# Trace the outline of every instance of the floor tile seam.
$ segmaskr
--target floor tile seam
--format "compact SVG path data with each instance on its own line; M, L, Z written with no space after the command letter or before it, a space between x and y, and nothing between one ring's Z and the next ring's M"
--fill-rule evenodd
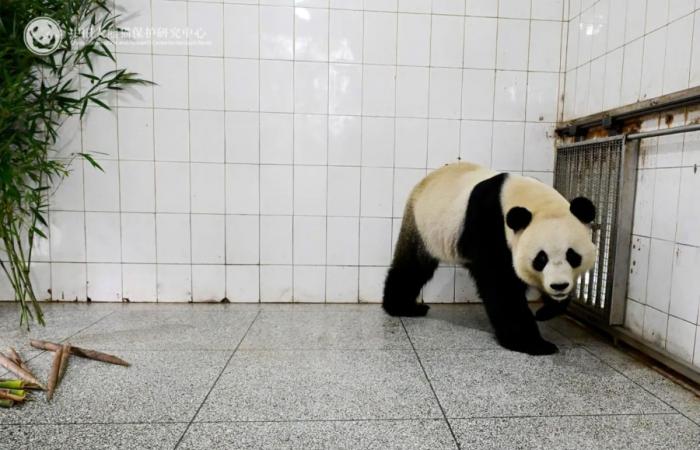
M215 379L210 388L195 412L191 419L174 446L173 449L177 449L180 445L204 405L220 379L229 365L239 347L245 339L249 332L260 315L260 310L258 310L255 316L251 321L236 347L226 361L218 375Z
M681 415L698 426L700 426L700 424L698 421L694 420L677 408L646 387L623 372L599 356L594 352L590 349L585 346L581 347L587 352L619 374L650 395L658 400L677 413ZM678 388L684 389L682 386L678 385Z
M429 377L411 338L405 325L403 318L399 318L403 329L410 344L417 361L425 379L442 414L444 422L447 426L453 439L456 448L460 450L461 448L460 444L450 423L443 407Z

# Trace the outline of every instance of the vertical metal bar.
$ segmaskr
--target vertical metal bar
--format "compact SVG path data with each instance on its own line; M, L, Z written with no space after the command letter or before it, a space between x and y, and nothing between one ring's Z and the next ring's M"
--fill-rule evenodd
M615 245L611 255L614 262L612 273L614 274L609 305L608 325L622 325L624 321L628 277L629 273L630 253L636 188L637 170L640 140L636 140L628 143L623 142L622 160L620 166L617 202L618 206L615 237Z

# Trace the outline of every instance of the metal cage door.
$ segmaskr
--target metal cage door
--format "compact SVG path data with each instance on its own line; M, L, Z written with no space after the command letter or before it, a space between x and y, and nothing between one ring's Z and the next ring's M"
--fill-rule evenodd
M595 266L578 280L571 309L573 314L603 325L623 325L629 268L630 250L639 141L626 142L624 135L602 139L595 139L557 146L554 179L554 187L569 200L579 196L584 196L590 199L596 207L596 217L593 227L593 240L597 248Z

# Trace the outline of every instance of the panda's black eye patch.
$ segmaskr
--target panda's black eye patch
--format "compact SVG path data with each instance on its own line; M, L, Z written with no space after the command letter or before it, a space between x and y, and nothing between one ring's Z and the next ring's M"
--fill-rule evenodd
M539 272L542 271L547 264L548 262L548 258L547 254L543 251L539 251L535 258L534 259L532 265L533 265L533 269Z
M576 268L580 266L582 261L582 257L574 250L570 248L569 248L566 253L566 257L567 261L571 266L572 268Z

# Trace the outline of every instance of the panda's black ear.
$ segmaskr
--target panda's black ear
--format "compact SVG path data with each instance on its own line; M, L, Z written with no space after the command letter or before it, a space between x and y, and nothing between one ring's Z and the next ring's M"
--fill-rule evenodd
M532 215L530 211L523 207L512 207L508 212L506 216L506 223L512 230L516 232L521 230L528 226L532 219Z
M595 207L592 202L588 199L584 197L578 197L573 199L570 203L570 210L573 215L579 219L582 223L587 224L591 223L595 219L596 211Z

